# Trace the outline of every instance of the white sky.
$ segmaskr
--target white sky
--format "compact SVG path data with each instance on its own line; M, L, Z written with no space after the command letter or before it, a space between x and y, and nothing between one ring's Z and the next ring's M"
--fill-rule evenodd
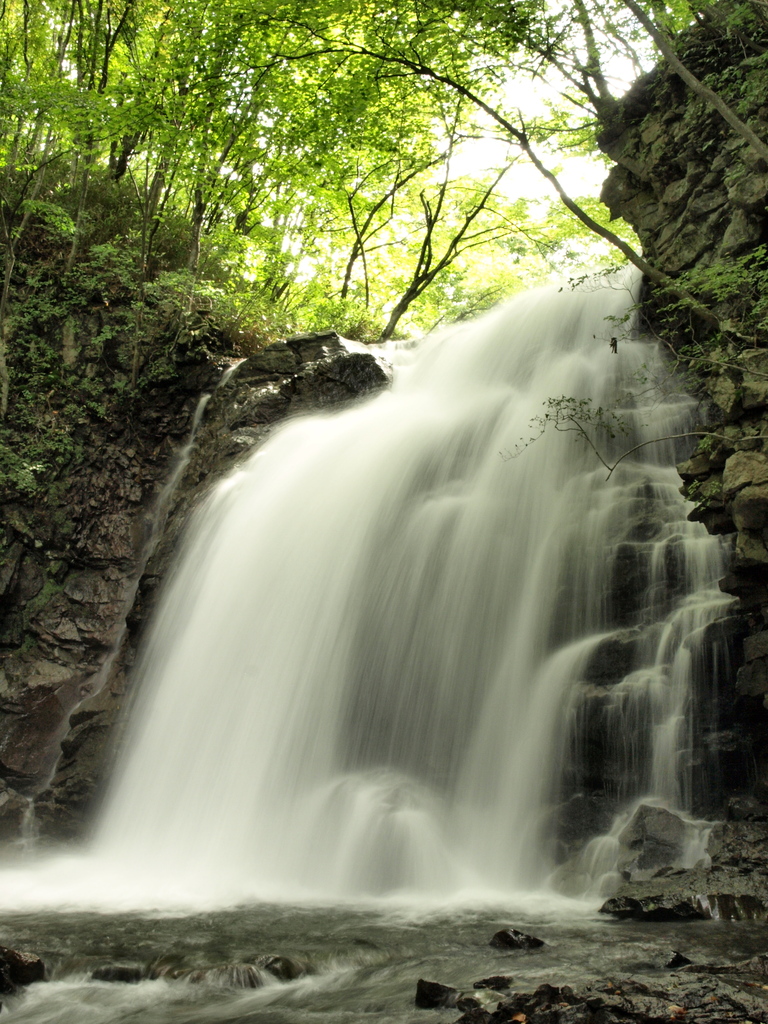
M553 153L542 145L535 148L546 167L556 173L566 192L573 197L598 195L610 167L597 156L593 157ZM548 118L550 102L563 103L562 93L554 82L520 77L510 82L507 91L509 103L502 101L505 114L514 122L516 109L521 110L529 121L539 118ZM489 138L468 141L452 163L457 175L481 173L503 165L507 148L500 142ZM557 197L551 186L525 158L521 157L502 182L499 191L513 198L522 196L547 202ZM627 59L614 58L606 70L618 94L629 89L636 75L636 70ZM489 128L489 134L500 129L496 124Z

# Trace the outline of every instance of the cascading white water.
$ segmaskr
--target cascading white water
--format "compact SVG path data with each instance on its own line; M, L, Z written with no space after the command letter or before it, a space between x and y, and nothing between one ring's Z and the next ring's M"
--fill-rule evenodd
M652 377L663 365L655 345L627 337L612 355L608 341L633 297L616 285L579 293L534 292L483 318L400 354L394 389L345 412L293 420L216 490L191 531L144 652L127 755L98 831L93 855L99 863L126 864L152 887L244 897L318 893L334 897L404 890L445 894L479 886L506 891L540 886L549 870L548 807L578 769L584 715L604 719L606 785L625 803L648 793L682 808L690 798L688 709L692 645L728 602L716 589L723 571L721 543L685 519L671 441L647 446L610 476L576 434L551 430L522 449L547 398L566 395L605 407L621 402L640 366ZM664 401L648 386L624 411L632 430L612 450L687 429L693 404L679 397ZM626 678L590 702L589 668L603 644L634 630Z

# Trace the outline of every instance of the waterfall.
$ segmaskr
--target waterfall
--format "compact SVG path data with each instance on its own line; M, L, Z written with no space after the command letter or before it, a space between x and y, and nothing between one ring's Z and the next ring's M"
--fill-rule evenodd
M91 864L112 866L153 893L187 893L190 899L349 898L397 892L443 897L469 891L520 892L543 887L557 860L557 811L582 792L599 790L616 813L645 797L685 811L705 784L704 735L712 723L691 705L705 687L711 707L717 679L706 659L709 626L729 604L716 585L724 570L724 543L688 521L673 462L691 448L666 439L642 448L609 474L579 432L535 427L549 399L566 396L621 413L626 436L592 438L608 462L638 443L691 429L695 402L654 383L670 377L658 345L619 325L634 301L631 287L616 281L600 287L532 292L482 318L399 350L393 389L345 411L293 419L213 492L190 530L134 677L138 694L122 760L94 841Z
M608 342L633 299L628 288L616 284L577 292L532 292L470 326L461 326L400 353L394 389L344 412L294 419L217 489L198 517L162 603L138 671L139 694L124 760L96 838L96 853L193 889L215 883L246 894L312 893L339 896L404 891L449 893L479 885L508 891L540 886L551 869L551 808L600 772L618 806L648 795L685 810L695 785L690 706L697 644L728 603L716 588L724 569L722 543L686 520L671 440L646 446L609 476L580 434L550 428L529 444L548 398L565 396L621 411L629 431L603 449L609 459L640 441L682 432L692 423L693 401L649 385L666 374L658 346L625 330L614 355ZM613 643L623 667L619 679L590 681Z

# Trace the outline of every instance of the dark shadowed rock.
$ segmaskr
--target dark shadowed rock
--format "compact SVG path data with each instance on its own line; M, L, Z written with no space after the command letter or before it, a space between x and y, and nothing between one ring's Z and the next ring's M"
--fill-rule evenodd
M616 548L613 555L611 569L611 580L608 592L608 604L609 622L617 626L632 626L643 617L646 607L645 595L650 581L649 561L642 545L634 543L620 543Z
M728 802L728 816L731 821L768 821L768 805L759 800L754 797L732 797Z
M670 957L667 961L664 966L670 969L675 969L692 964L691 960L681 953L677 951L673 951Z
M597 835L605 834L609 831L616 814L616 802L611 800L603 793L579 792L557 808L554 817L554 828L563 857L567 858L578 852L588 840Z
M456 1002L456 1007L463 1012L470 1012L477 1009L481 1009L482 1005L479 1000L472 996L460 995Z
M608 686L619 682L633 669L637 642L641 635L640 629L630 629L621 631L600 641L590 656L583 672L584 680L597 686Z
M492 1024L495 1015L481 1007L476 1007L469 1010L456 1020L455 1024Z
M513 980L512 976L506 975L497 975L475 981L473 985L474 989L487 989L495 991L500 991L509 988Z
M106 965L94 969L91 974L91 979L98 981L131 984L135 984L147 977L147 973L142 967L125 965Z
M45 979L45 966L42 960L35 954L15 950L4 946L0 946L0 993L10 994L20 988Z
M457 989L434 982L418 979L415 1000L416 1007L426 1009L455 1007L460 994Z
M620 896L609 899L600 908L600 913L608 914L619 918L654 921L672 921L702 919L708 916L695 902L672 895L670 896L652 896L640 898L634 898L630 896Z
M510 928L501 930L494 934L489 943L492 947L503 949L518 949L527 950L540 947L545 944L543 940L519 931L513 928Z
M25 816L29 807L29 801L0 780L0 841L16 838L21 832Z

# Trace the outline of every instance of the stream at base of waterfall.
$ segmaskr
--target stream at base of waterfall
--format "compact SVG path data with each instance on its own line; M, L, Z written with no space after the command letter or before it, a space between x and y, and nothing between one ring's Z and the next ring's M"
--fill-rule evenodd
M632 287L618 280L599 287L529 293L478 321L394 350L394 388L348 410L293 419L213 492L191 525L134 675L135 700L125 750L92 842L81 854L11 857L0 874L2 941L19 949L21 936L44 935L62 981L33 987L13 1011L19 1021L117 1021L144 1007L142 1021L264 1021L327 1020L411 1021L400 986L405 963L451 965L453 985L502 969L481 937L515 919L559 936L524 967L534 980L553 968L583 977L583 956L612 958L594 911L619 876L620 836L638 805L674 811L686 832L672 868L706 860L707 822L696 819L718 774L703 739L712 728L718 685L711 627L731 604L717 587L728 557L725 543L689 521L674 465L693 445L668 438L692 429L697 405L676 389L658 346L634 334L624 316L634 302ZM139 961L171 953L195 963L260 954L300 955L315 962L314 974L247 994L198 996L165 980L141 981L128 996L85 977L106 948ZM547 411L577 407L592 421L598 408L619 414L621 431L591 433L608 463L639 443L656 439L608 473L572 421L540 422ZM568 840L562 823L586 792L599 801L602 827ZM730 942L748 952L756 938L746 923ZM70 1000L90 1005L92 1016L67 1010ZM695 941L706 944L714 933L696 925Z
M413 1005L419 978L452 986L493 1010L505 992L474 988L475 981L508 976L510 990L529 993L542 984L569 985L578 991L609 977L619 991L628 976L647 986L670 986L676 976L666 965L677 950L696 963L737 962L765 950L763 922L685 922L670 924L608 921L582 909L579 916L553 901L510 914L509 907L428 915L410 907L370 910L360 908L263 905L180 916L91 915L72 910L33 916L3 915L0 942L13 940L19 948L36 949L49 967L50 979L3 1001L0 1020L21 1024L303 1024L431 1024L451 1024L462 1014L459 1009L422 1010ZM529 952L494 949L488 942L495 932L512 924L534 934L546 944ZM279 958L288 976L278 977L258 965ZM121 982L107 972L116 965L141 979Z

